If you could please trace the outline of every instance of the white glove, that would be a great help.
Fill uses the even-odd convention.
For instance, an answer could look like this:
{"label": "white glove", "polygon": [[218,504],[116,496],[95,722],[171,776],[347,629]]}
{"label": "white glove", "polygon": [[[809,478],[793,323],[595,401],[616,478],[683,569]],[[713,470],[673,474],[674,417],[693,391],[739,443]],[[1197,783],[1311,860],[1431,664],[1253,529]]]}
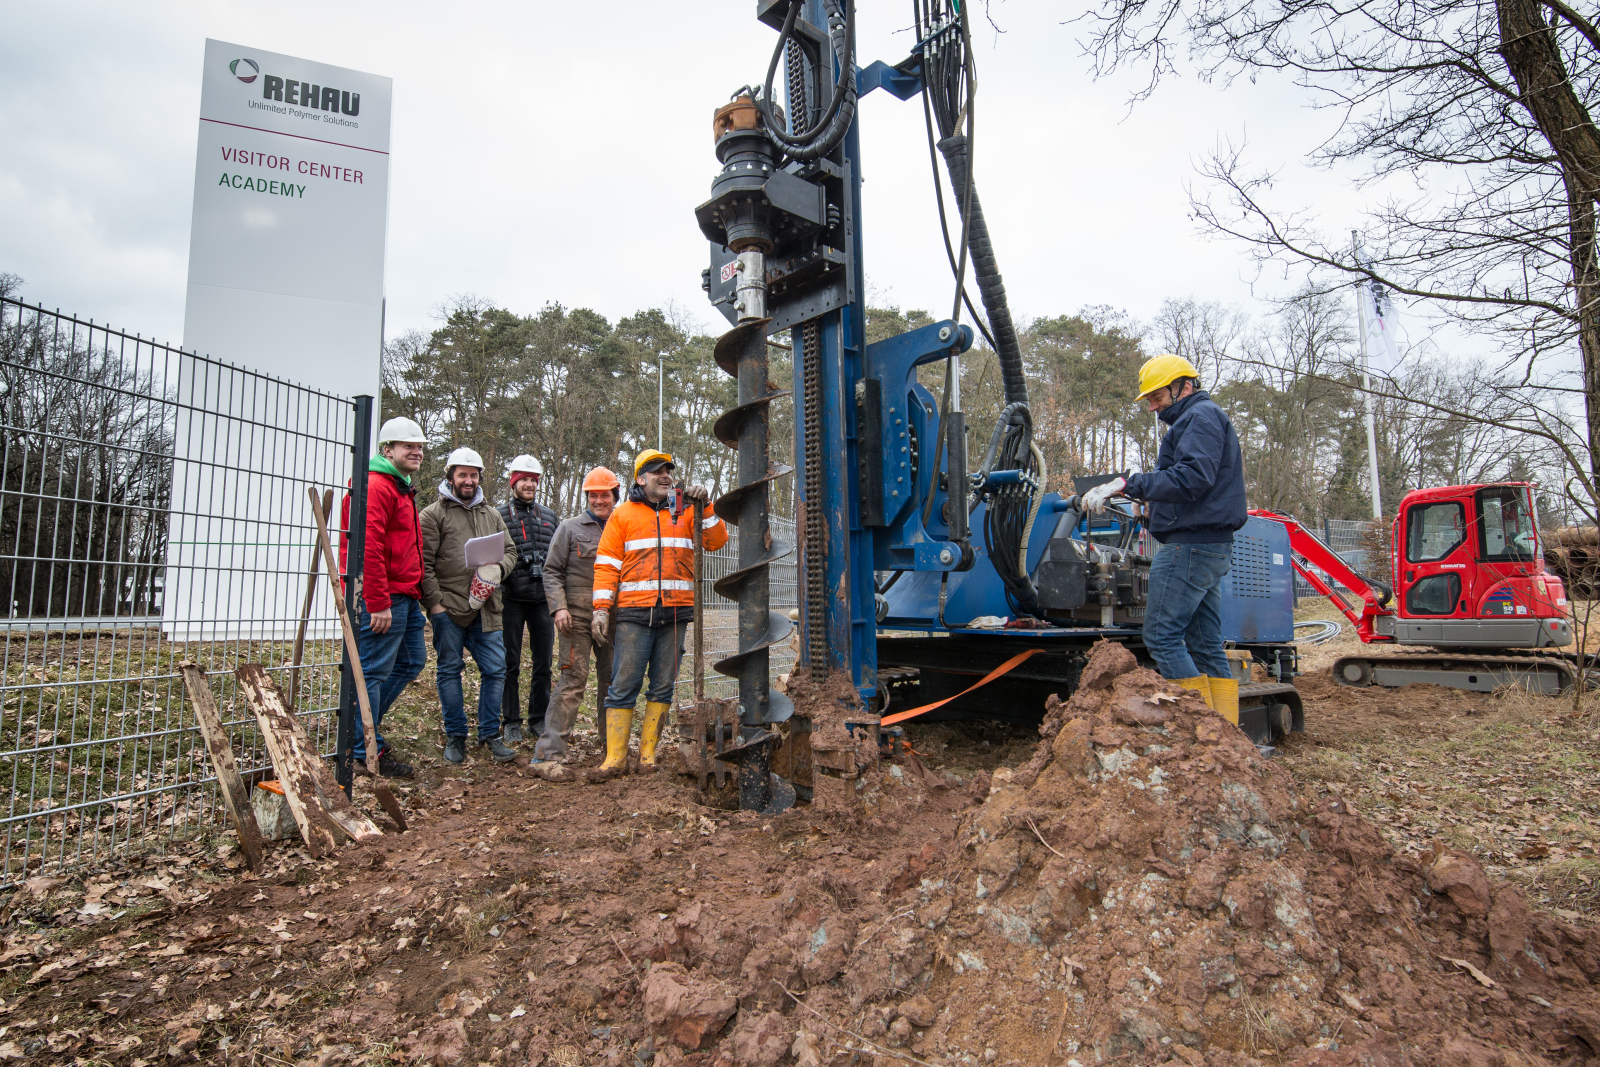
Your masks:
{"label": "white glove", "polygon": [[474,611],[480,609],[494,594],[500,584],[501,572],[499,564],[488,564],[478,567],[469,586],[469,608]]}
{"label": "white glove", "polygon": [[1089,514],[1100,515],[1106,511],[1109,500],[1114,496],[1121,493],[1127,483],[1124,477],[1116,477],[1110,481],[1097,486],[1082,495],[1081,502],[1084,511]]}
{"label": "white glove", "polygon": [[606,611],[596,611],[592,617],[590,630],[593,640],[602,647],[609,645],[611,639],[609,631],[610,627],[610,614]]}

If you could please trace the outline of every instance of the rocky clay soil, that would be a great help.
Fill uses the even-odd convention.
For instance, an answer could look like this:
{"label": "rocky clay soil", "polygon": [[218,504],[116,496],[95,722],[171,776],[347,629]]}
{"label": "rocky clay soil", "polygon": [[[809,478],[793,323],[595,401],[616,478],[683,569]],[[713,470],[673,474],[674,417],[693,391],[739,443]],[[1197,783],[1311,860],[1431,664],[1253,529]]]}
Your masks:
{"label": "rocky clay soil", "polygon": [[[1372,799],[1396,792],[1397,772],[1377,767],[1382,737],[1324,732],[1317,709],[1345,695],[1308,691],[1309,735],[1268,758],[1201,704],[1102,643],[1070,702],[1053,702],[1036,738],[942,726],[912,730],[911,746],[820,803],[767,819],[700,804],[692,780],[667,771],[595,784],[549,782],[527,766],[427,768],[401,791],[414,829],[315,863],[291,845],[275,846],[263,877],[247,874],[224,838],[200,854],[156,856],[68,879],[37,875],[0,910],[0,1058],[80,1064],[392,1064],[715,1065],[978,1064],[1437,1065],[1600,1064],[1600,936],[1577,896],[1552,905],[1493,842],[1486,853],[1435,809],[1371,820]],[[1488,789],[1433,769],[1428,739],[1415,738],[1415,779],[1435,805]],[[1546,825],[1542,843],[1583,859],[1589,796],[1565,798],[1578,830]],[[1436,719],[1475,745],[1469,715]],[[1522,816],[1496,811],[1495,828]]]}

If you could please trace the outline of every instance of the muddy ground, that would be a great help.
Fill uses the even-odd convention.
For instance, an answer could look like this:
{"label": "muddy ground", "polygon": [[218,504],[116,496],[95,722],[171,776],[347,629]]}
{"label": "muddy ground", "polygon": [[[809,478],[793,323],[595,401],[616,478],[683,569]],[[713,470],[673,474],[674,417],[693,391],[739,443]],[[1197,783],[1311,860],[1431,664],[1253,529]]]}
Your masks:
{"label": "muddy ground", "polygon": [[[97,871],[34,879],[0,910],[0,1058],[69,1063],[690,1065],[1203,1063],[1207,1064],[1600,1064],[1600,934],[1595,933],[1600,719],[1593,708],[1511,694],[1335,689],[1319,671],[1326,649],[1307,656],[1307,733],[1266,758],[1194,701],[1104,651],[1075,701],[1053,707],[1042,733],[955,724],[910,729],[911,750],[864,774],[851,804],[762,818],[700,804],[692,780],[667,772],[594,784],[560,784],[474,755],[463,770],[439,763],[423,684],[393,734],[420,774],[399,789],[414,829],[317,863],[291,844],[274,845],[261,878],[244,871],[228,833]],[[587,741],[578,762],[599,762]]]}

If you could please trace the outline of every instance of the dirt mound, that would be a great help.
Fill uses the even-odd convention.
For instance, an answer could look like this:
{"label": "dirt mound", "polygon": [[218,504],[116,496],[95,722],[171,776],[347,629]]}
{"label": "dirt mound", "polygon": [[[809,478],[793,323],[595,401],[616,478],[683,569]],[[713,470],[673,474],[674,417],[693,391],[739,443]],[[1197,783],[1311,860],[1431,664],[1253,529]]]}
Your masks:
{"label": "dirt mound", "polygon": [[125,919],[51,904],[61,937],[9,928],[0,968],[0,1055],[63,1062],[562,1064],[713,1067],[915,1062],[936,1065],[1251,1064],[1492,1067],[1600,1063],[1600,938],[1529,912],[1518,889],[1494,884],[1470,856],[1445,850],[1419,862],[1392,854],[1374,827],[1336,796],[1308,802],[1281,763],[1269,760],[1194,697],[1137,668],[1123,648],[1098,645],[1071,702],[1052,702],[1032,760],[963,782],[932,772],[907,748],[865,768],[848,698],[823,691],[837,723],[818,713],[819,771],[831,780],[831,801],[768,819],[696,805],[693,782],[665,772],[592,784],[541,781],[528,769],[475,763],[405,785],[414,830],[316,862],[281,847],[275,874],[259,879],[209,871],[206,893]]}
{"label": "dirt mound", "polygon": [[[1119,1057],[1231,1064],[1257,1059],[1305,1064],[1588,1062],[1600,1057],[1600,1016],[1595,1005],[1600,937],[1529,912],[1520,889],[1491,885],[1474,860],[1457,852],[1438,853],[1423,865],[1392,854],[1375,828],[1338,799],[1309,806],[1290,777],[1193,696],[1136,667],[1127,650],[1103,642],[1094,651],[1080,690],[1065,704],[1053,702],[1041,731],[1046,740],[1026,769],[997,773],[988,799],[964,820],[958,838],[965,851],[934,894],[950,901],[949,927],[965,934],[942,995],[946,1033],[986,1031],[1000,1054],[1022,1060],[1058,1051],[1038,1044],[1047,999],[1058,1014],[1059,1051],[1086,1064]],[[1002,1013],[996,1005],[1020,1002],[1038,1010]]]}

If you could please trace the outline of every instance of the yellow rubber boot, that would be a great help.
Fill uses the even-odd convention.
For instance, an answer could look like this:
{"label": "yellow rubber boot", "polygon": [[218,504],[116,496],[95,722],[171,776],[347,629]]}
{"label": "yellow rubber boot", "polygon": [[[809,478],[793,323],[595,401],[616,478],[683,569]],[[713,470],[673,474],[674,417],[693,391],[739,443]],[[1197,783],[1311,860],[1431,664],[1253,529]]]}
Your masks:
{"label": "yellow rubber boot", "polygon": [[1195,691],[1201,696],[1207,706],[1213,708],[1217,707],[1213,701],[1213,686],[1219,680],[1209,678],[1205,676],[1197,676],[1190,678],[1176,680],[1176,684],[1183,688]]}
{"label": "yellow rubber boot", "polygon": [[628,753],[628,743],[631,729],[632,709],[626,708],[607,708],[604,712],[606,743],[606,759],[597,770],[600,775],[611,775],[620,773],[626,769]]}
{"label": "yellow rubber boot", "polygon": [[1217,678],[1213,677],[1208,679],[1213,707],[1227,720],[1237,726],[1239,721],[1239,681],[1234,678]]}
{"label": "yellow rubber boot", "polygon": [[656,761],[656,750],[663,722],[670,709],[670,704],[662,702],[648,702],[640,733],[640,770],[654,769]]}

